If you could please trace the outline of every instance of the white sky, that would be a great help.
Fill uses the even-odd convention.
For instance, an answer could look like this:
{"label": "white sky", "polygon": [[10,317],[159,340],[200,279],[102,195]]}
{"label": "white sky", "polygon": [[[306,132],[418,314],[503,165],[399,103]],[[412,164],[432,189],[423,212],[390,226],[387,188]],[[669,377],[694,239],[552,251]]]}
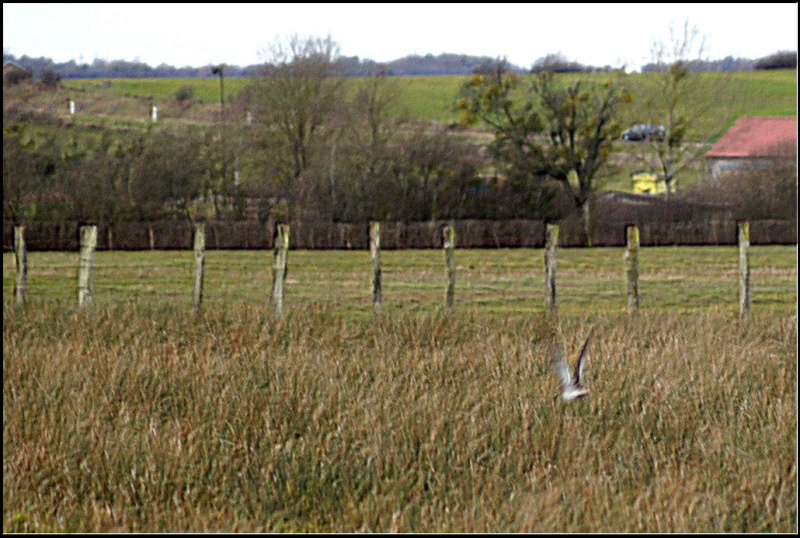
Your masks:
{"label": "white sky", "polygon": [[546,54],[558,53],[586,65],[624,67],[631,71],[650,61],[650,47],[655,40],[669,42],[671,24],[678,30],[687,19],[705,38],[705,59],[719,59],[730,56],[756,59],[780,50],[798,50],[798,7],[797,3],[699,4],[348,4],[47,4],[3,3],[3,50],[16,56],[47,57],[59,62],[91,63],[95,59],[141,61],[155,67],[162,64],[199,67],[219,63],[242,66],[265,62],[271,44],[289,37],[331,37],[339,46],[342,55],[388,62],[412,54],[450,53],[505,58],[524,69]]}

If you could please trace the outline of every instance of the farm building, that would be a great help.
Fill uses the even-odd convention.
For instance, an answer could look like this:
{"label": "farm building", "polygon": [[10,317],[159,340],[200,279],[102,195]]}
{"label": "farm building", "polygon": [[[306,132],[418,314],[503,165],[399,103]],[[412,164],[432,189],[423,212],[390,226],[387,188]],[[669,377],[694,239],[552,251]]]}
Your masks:
{"label": "farm building", "polygon": [[5,86],[13,85],[23,80],[32,78],[33,75],[31,71],[14,62],[4,62],[3,69],[3,82]]}
{"label": "farm building", "polygon": [[778,164],[797,161],[797,116],[792,117],[750,117],[740,118],[720,139],[705,156],[707,180],[717,180],[727,172],[766,169]]}

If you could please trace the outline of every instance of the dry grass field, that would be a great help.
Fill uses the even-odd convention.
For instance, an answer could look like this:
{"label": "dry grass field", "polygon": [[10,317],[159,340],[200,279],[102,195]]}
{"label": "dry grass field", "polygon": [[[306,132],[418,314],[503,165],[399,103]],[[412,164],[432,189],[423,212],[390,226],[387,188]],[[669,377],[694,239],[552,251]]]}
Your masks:
{"label": "dry grass field", "polygon": [[[753,248],[754,310],[750,322],[739,321],[736,305],[735,249],[643,249],[643,308],[633,316],[625,312],[621,249],[564,249],[559,254],[564,309],[548,320],[538,295],[525,295],[515,304],[512,289],[543,287],[540,250],[457,252],[461,282],[455,312],[443,313],[444,271],[441,253],[409,253],[419,271],[401,270],[400,253],[385,253],[385,301],[405,304],[372,316],[368,292],[368,253],[291,253],[286,315],[276,318],[266,300],[243,300],[211,276],[224,263],[237,285],[266,297],[267,274],[255,282],[244,253],[208,253],[210,300],[202,313],[191,316],[191,253],[98,253],[97,300],[89,311],[77,312],[74,295],[60,279],[76,275],[62,253],[31,253],[31,299],[24,309],[12,306],[13,261],[4,255],[3,361],[3,532],[360,532],[795,532],[797,528],[797,330],[796,247]],[[589,330],[595,334],[585,370],[592,395],[569,405],[556,398],[560,387],[549,366],[548,343],[555,337],[572,361]],[[320,293],[324,282],[346,284],[361,290],[363,308],[342,309],[342,296]],[[156,258],[171,291],[153,296],[143,284]],[[366,267],[352,280],[344,277],[343,263],[355,268],[354,255]],[[425,285],[426,270],[436,274],[440,285]],[[730,292],[713,287],[730,279]],[[533,258],[535,269],[521,265]]]}

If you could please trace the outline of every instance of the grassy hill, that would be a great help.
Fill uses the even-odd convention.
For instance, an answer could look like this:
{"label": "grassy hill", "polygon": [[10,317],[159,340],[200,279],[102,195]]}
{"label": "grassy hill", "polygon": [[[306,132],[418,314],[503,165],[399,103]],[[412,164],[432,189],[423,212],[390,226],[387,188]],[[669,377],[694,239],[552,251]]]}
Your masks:
{"label": "grassy hill", "polygon": [[[213,121],[219,102],[219,79],[96,79],[88,80],[71,79],[63,81],[61,89],[27,100],[29,105],[67,115],[66,98],[75,99],[82,116],[147,121],[150,101],[160,108],[160,121]],[[727,73],[703,73],[693,98],[687,101],[688,109],[699,111],[695,135],[701,138],[724,129],[721,124],[730,125],[740,116],[788,116],[797,114],[797,70],[777,70]],[[458,114],[453,108],[459,89],[465,78],[460,76],[432,76],[428,77],[394,77],[399,97],[393,112],[398,121],[438,121],[444,123],[458,122]],[[625,112],[631,122],[647,116],[646,96],[654,91],[654,74],[630,74],[628,80],[637,99]],[[226,101],[235,104],[237,95],[252,79],[230,78],[224,81]],[[178,108],[175,93],[182,87],[191,87],[194,93],[193,104],[185,109]],[[348,82],[355,87],[363,79],[352,79]]]}
{"label": "grassy hill", "polygon": [[[208,125],[219,120],[220,79],[213,78],[193,79],[65,79],[58,89],[47,91],[25,88],[4,89],[4,111],[11,107],[50,114],[80,125],[107,128],[150,128],[150,104],[158,107],[158,128],[182,128],[195,125]],[[696,87],[685,103],[688,110],[697,117],[688,136],[691,141],[713,142],[741,116],[792,116],[797,114],[797,70],[775,70],[726,73],[704,73],[698,78]],[[397,99],[391,112],[398,123],[405,124],[437,122],[441,125],[458,125],[459,118],[454,106],[460,87],[467,78],[462,76],[391,77],[397,92]],[[629,74],[628,82],[637,99],[623,111],[623,124],[632,124],[650,120],[648,97],[658,91],[656,74]],[[246,109],[236,97],[252,79],[242,78],[229,78],[224,80],[226,115],[229,121],[245,123]],[[618,167],[598,186],[602,190],[626,190],[630,188],[629,174],[633,169],[625,163],[624,152],[619,152]],[[485,143],[488,134],[482,126],[476,124],[464,133],[473,136],[477,145]],[[175,98],[179,89],[188,89],[193,99],[182,103]],[[699,165],[696,172],[682,184],[688,188],[703,174]],[[73,99],[78,107],[76,117],[70,118],[68,104]],[[347,83],[355,89],[365,79],[348,79]],[[560,75],[567,78],[579,75]],[[626,145],[620,141],[620,150]]]}

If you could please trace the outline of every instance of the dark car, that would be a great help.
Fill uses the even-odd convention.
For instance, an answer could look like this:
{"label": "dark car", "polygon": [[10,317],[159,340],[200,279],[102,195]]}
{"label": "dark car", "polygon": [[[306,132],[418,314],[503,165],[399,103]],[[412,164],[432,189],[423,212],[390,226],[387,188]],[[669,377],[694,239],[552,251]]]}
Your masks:
{"label": "dark car", "polygon": [[657,126],[649,124],[638,124],[623,132],[622,134],[622,138],[627,141],[645,141],[654,140],[663,141],[666,137],[666,128],[662,125]]}

